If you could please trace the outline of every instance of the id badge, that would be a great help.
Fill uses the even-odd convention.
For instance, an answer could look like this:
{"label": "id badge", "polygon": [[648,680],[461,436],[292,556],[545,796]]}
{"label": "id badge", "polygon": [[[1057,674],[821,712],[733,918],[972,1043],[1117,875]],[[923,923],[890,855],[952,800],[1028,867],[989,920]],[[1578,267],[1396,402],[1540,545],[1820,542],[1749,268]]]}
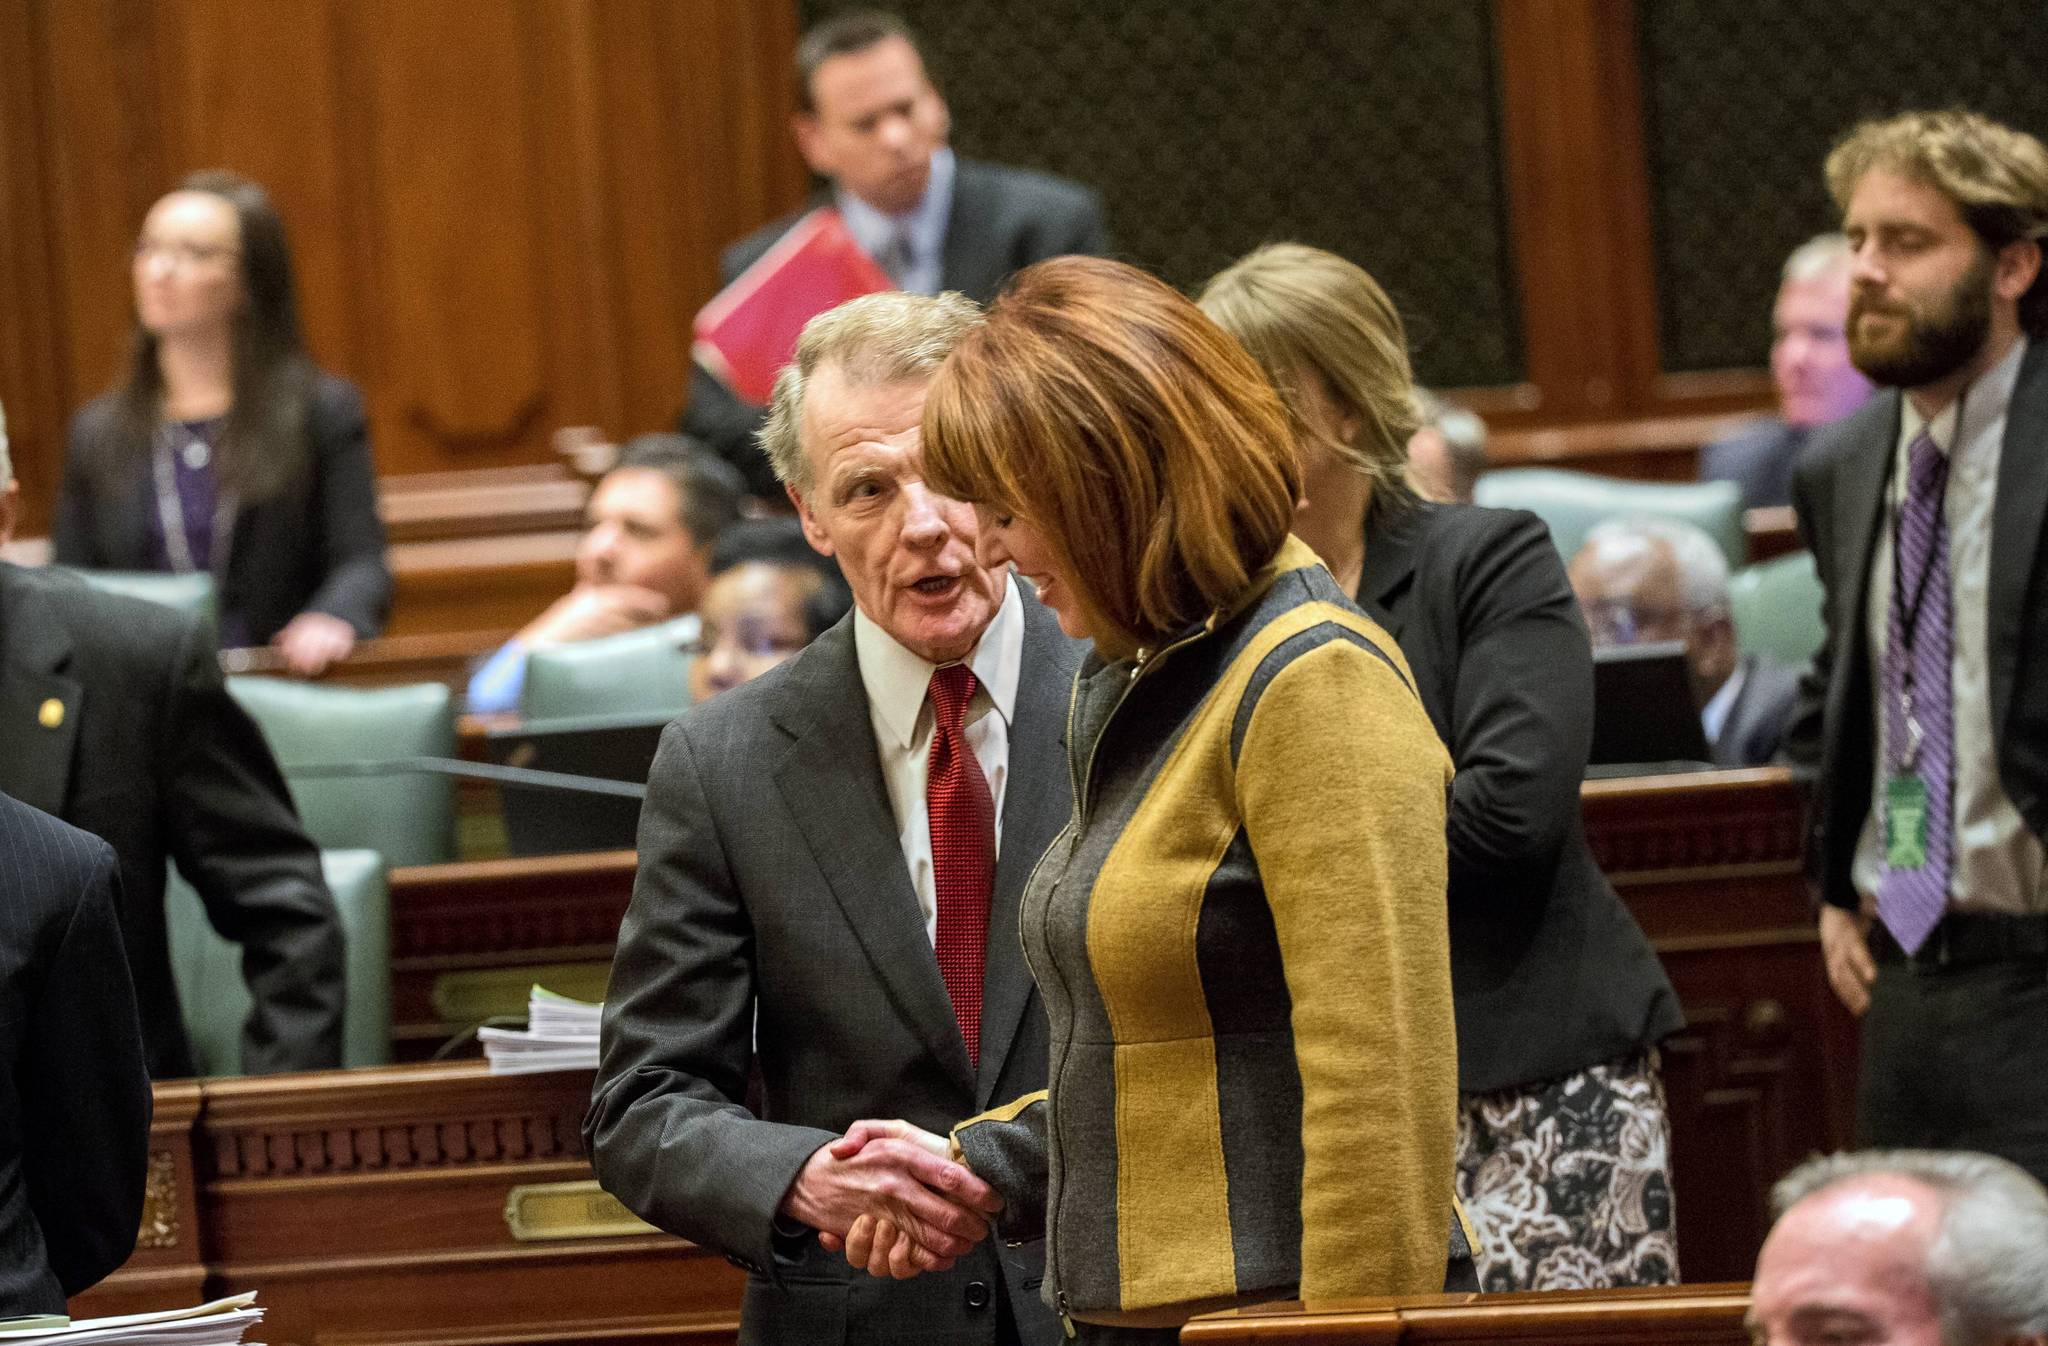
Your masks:
{"label": "id badge", "polygon": [[1891,870],[1916,869],[1926,865],[1927,858],[1928,803],[1926,783],[1916,774],[1896,774],[1887,779],[1884,798],[1884,813],[1886,853],[1884,862]]}

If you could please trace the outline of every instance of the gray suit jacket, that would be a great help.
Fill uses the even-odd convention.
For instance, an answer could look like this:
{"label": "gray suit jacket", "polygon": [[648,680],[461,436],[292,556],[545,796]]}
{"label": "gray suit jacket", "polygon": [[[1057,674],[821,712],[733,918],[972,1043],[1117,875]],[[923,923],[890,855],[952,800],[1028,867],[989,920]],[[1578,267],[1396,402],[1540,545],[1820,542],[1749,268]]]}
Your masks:
{"label": "gray suit jacket", "polygon": [[[941,261],[941,285],[985,304],[1012,273],[1039,260],[1067,254],[1105,255],[1110,245],[1098,194],[1075,183],[1042,173],[961,158],[956,160],[954,194]],[[691,387],[679,428],[702,440],[742,470],[756,495],[779,498],[782,492],[755,441],[764,410],[741,400],[700,366],[693,364]],[[799,212],[774,221],[728,247],[721,258],[722,283],[729,283],[762,255],[807,212]]]}
{"label": "gray suit jacket", "polygon": [[1701,481],[1724,480],[1735,482],[1741,489],[1744,509],[1791,504],[1791,483],[1797,458],[1809,432],[1772,416],[1746,424],[1731,435],[1702,447],[1698,474]]}
{"label": "gray suit jacket", "polygon": [[1745,679],[1711,748],[1715,765],[1734,768],[1766,765],[1777,759],[1798,700],[1799,670],[1760,655],[1744,656]]}
{"label": "gray suit jacket", "polygon": [[242,1066],[249,1074],[339,1067],[344,1001],[343,932],[314,847],[299,825],[283,780],[260,731],[227,692],[208,631],[196,618],[155,603],[94,590],[71,574],[0,565],[0,790],[110,842],[119,857],[123,876],[122,932],[143,1019],[149,1069],[158,1079],[192,1074],[171,967],[164,901],[167,860],[193,885],[217,930],[243,946],[243,968],[254,1002],[243,1036]]}
{"label": "gray suit jacket", "polygon": [[[1027,597],[1020,686],[1012,724],[1000,854],[991,909],[978,1071],[970,1066],[901,853],[857,664],[850,615],[790,662],[687,713],[665,731],[641,819],[639,874],[612,971],[597,1084],[584,1131],[602,1184],[651,1223],[721,1251],[749,1270],[741,1341],[820,1344],[916,1340],[977,1345],[995,1340],[996,1295],[1006,1294],[1027,1341],[1050,1341],[1058,1328],[1037,1298],[1043,1250],[982,1244],[948,1273],[892,1283],[854,1272],[810,1239],[777,1232],[776,1208],[808,1156],[862,1117],[901,1117],[938,1132],[989,1105],[1045,1087],[1048,1049],[1044,1014],[1020,950],[1016,909],[1031,868],[1071,811],[1062,735],[1077,651],[1045,609]],[[759,1067],[761,1114],[745,1107],[750,1067]]]}

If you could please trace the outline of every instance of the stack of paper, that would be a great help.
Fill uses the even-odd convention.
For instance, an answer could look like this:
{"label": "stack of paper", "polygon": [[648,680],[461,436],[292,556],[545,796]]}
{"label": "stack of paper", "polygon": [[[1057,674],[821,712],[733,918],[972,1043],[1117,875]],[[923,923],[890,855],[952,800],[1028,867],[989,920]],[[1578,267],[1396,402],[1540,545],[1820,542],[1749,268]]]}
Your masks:
{"label": "stack of paper", "polygon": [[530,991],[528,1027],[524,1030],[485,1027],[479,1030],[491,1074],[512,1074],[574,1069],[594,1069],[598,1063],[599,1029],[603,1004],[578,1001],[556,994],[536,985]]}
{"label": "stack of paper", "polygon": [[238,1346],[245,1332],[262,1319],[263,1310],[254,1306],[254,1291],[192,1308],[73,1321],[66,1324],[9,1329],[0,1318],[0,1343],[27,1342],[57,1346]]}

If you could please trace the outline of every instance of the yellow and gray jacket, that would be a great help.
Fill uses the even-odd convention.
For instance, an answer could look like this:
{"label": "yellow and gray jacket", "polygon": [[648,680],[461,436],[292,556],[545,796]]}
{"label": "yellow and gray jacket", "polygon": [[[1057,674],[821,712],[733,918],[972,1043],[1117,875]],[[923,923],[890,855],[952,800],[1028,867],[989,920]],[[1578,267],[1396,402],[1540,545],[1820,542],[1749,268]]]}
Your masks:
{"label": "yellow and gray jacket", "polygon": [[1068,733],[1076,813],[1040,862],[1024,898],[1021,935],[1052,1026],[1051,1088],[959,1125],[954,1140],[968,1162],[1006,1196],[1006,1234],[1048,1233],[1046,1296],[1062,1313],[1097,1321],[1172,1321],[1203,1308],[1256,1299],[1435,1292],[1443,1288],[1453,1205],[1456,1061],[1445,910],[1445,808],[1451,769],[1392,638],[1348,602],[1306,546],[1291,537],[1243,602],[1140,661],[1088,662],[1076,680]]}

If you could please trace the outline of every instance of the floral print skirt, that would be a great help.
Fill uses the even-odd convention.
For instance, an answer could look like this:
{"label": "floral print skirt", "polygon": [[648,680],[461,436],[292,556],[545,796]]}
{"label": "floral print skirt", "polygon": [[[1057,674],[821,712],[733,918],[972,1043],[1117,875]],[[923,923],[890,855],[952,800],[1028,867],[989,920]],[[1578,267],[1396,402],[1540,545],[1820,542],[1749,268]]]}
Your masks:
{"label": "floral print skirt", "polygon": [[1679,1277],[1669,1159],[1669,1119],[1654,1048],[1550,1081],[1489,1094],[1461,1096],[1457,1160],[1459,1193],[1477,1233],[1481,1287],[1486,1291],[1546,1290],[1677,1284]]}

